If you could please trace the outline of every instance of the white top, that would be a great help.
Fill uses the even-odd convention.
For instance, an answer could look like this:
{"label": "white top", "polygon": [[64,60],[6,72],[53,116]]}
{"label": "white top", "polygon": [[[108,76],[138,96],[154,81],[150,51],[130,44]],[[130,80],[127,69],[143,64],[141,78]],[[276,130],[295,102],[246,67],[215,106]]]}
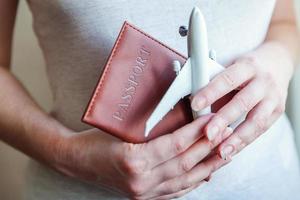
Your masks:
{"label": "white top", "polygon": [[[27,0],[31,9],[34,21],[33,25],[46,61],[49,80],[54,99],[54,106],[51,113],[58,120],[65,125],[77,131],[84,130],[90,127],[80,122],[81,117],[87,103],[123,22],[127,20],[156,38],[185,54],[187,53],[186,38],[182,38],[178,33],[178,26],[183,25],[188,25],[189,14],[195,5],[200,7],[206,19],[208,28],[209,46],[217,51],[219,62],[224,65],[228,65],[241,55],[256,48],[264,41],[274,6],[275,0],[163,0],[140,0],[136,1],[118,0],[91,0],[87,1],[79,0]],[[215,173],[211,181],[183,198],[187,199],[295,199],[295,195],[299,195],[299,169],[291,130],[287,119],[283,117],[265,134],[234,158],[233,162]],[[63,176],[32,161],[28,167],[26,196],[29,200],[41,199],[46,200],[71,199],[76,200],[121,199],[115,195],[104,190]]]}

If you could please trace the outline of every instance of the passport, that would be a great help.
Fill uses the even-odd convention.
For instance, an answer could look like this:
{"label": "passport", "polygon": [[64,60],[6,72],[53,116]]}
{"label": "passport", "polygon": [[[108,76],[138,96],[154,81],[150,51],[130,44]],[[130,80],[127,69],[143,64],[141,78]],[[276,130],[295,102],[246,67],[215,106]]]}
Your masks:
{"label": "passport", "polygon": [[118,36],[92,95],[82,118],[83,122],[98,128],[127,142],[134,143],[143,143],[162,135],[170,133],[190,122],[193,120],[189,99],[185,98],[178,102],[174,107],[159,123],[151,132],[147,139],[144,135],[145,123],[177,75],[173,69],[173,61],[177,60],[183,65],[187,58],[178,52],[152,37],[136,27],[125,21]]}

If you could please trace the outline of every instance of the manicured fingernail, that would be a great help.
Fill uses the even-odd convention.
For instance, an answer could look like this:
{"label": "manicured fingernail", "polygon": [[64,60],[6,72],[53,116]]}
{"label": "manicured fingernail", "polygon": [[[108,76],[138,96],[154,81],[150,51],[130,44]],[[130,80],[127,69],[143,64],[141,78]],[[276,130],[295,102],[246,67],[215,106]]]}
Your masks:
{"label": "manicured fingernail", "polygon": [[212,126],[212,127],[208,129],[208,131],[207,136],[210,141],[211,141],[217,136],[219,132],[219,128],[216,126]]}
{"label": "manicured fingernail", "polygon": [[205,106],[206,102],[205,98],[201,97],[199,98],[194,98],[192,102],[191,106],[194,111],[200,111]]}
{"label": "manicured fingernail", "polygon": [[234,151],[234,149],[233,145],[228,145],[224,147],[221,151],[221,156],[223,160],[227,160],[228,157],[231,157]]}

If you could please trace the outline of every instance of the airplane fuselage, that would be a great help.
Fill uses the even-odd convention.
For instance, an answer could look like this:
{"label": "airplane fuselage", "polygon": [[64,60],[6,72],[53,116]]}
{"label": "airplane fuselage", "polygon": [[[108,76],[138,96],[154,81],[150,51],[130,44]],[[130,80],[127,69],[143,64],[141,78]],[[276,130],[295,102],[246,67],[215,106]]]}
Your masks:
{"label": "airplane fuselage", "polygon": [[[190,17],[188,35],[188,56],[191,62],[191,72],[192,78],[191,76],[192,86],[192,95],[195,95],[198,91],[209,83],[209,71],[208,66],[209,52],[208,47],[207,30],[205,20],[200,10],[195,7],[192,12]],[[209,107],[197,112],[193,112],[194,118],[196,118],[204,114],[210,113],[210,109]]]}

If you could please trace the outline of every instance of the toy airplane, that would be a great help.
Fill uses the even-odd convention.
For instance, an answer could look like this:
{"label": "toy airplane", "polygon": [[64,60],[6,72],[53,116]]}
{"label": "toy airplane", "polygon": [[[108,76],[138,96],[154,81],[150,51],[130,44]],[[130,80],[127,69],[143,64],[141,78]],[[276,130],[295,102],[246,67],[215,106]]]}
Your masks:
{"label": "toy airplane", "polygon": [[[175,105],[180,99],[190,94],[194,95],[198,91],[209,83],[210,79],[223,70],[224,70],[224,67],[215,62],[215,58],[213,51],[208,51],[208,45],[207,32],[205,20],[199,8],[194,7],[190,16],[189,24],[189,28],[187,34],[188,55],[188,59],[185,64],[181,68],[179,61],[174,61],[173,65],[176,72],[177,76],[153,112],[149,118],[146,123],[145,133],[145,137],[147,137],[151,131],[156,125]],[[193,115],[194,119],[204,114],[207,114],[211,112],[211,108],[208,107],[198,112],[193,111]]]}

